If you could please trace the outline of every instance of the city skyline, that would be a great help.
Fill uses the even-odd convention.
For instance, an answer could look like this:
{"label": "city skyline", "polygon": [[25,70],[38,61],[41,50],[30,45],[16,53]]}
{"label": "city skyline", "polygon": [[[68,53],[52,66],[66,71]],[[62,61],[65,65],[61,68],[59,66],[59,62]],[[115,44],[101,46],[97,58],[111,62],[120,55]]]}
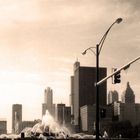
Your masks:
{"label": "city skyline", "polygon": [[[114,25],[107,37],[100,55],[100,66],[107,67],[109,75],[112,67],[120,67],[140,55],[140,39],[139,41],[140,33],[139,29],[140,23],[139,13],[140,13],[139,7],[140,1],[138,0],[124,0],[123,2],[120,0],[102,0],[98,1],[88,0],[79,0],[75,1],[61,0],[30,0],[20,1],[16,0],[12,1],[8,0],[4,1],[0,0],[0,7],[1,11],[0,18],[0,28],[1,32],[0,43],[0,93],[1,97],[0,108],[1,113],[0,118],[5,118],[8,120],[8,125],[11,125],[11,121],[9,124],[9,119],[12,115],[12,104],[23,104],[23,120],[30,120],[38,118],[41,118],[41,106],[43,99],[44,89],[49,86],[54,90],[54,103],[64,103],[69,104],[70,86],[70,76],[73,75],[73,65],[78,57],[78,59],[82,66],[95,66],[95,56],[89,51],[84,57],[80,54],[87,48],[97,44],[108,27],[119,17],[123,18],[122,23]],[[140,78],[139,74],[140,68],[140,60],[131,66],[126,72],[121,72],[121,84],[113,85],[112,86],[110,78],[108,81],[108,91],[113,90],[117,90],[121,94],[125,90],[127,81],[129,81],[136,97],[136,102],[140,102]]]}

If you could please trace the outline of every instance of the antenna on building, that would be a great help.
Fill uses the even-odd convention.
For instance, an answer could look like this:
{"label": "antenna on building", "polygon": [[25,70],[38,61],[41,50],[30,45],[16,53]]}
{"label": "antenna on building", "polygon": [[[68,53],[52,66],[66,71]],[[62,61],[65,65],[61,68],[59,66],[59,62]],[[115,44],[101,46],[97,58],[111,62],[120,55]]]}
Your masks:
{"label": "antenna on building", "polygon": [[74,72],[80,65],[80,61],[79,63],[78,58],[77,56],[76,61],[74,64]]}

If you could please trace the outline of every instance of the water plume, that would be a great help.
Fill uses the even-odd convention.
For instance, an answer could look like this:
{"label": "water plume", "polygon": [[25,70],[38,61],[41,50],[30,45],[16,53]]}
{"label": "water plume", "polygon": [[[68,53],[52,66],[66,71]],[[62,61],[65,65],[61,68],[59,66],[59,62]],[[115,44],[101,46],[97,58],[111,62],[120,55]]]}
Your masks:
{"label": "water plume", "polygon": [[[32,127],[34,128],[26,128],[21,132],[25,134],[25,137],[32,137],[39,138],[44,140],[49,139],[96,139],[96,136],[94,135],[88,135],[84,133],[80,133],[72,134],[69,130],[69,129],[62,125],[62,126],[58,124],[55,120],[50,114],[47,110],[46,113],[42,118],[42,121],[39,122]],[[107,138],[107,134],[105,131],[103,138]]]}
{"label": "water plume", "polygon": [[45,136],[46,137],[51,137],[64,139],[71,135],[70,131],[64,126],[60,126],[54,119],[50,114],[48,111],[49,110],[46,110],[46,114],[42,117],[42,121],[33,126],[33,128],[31,129],[27,128],[29,129],[24,129],[24,131],[21,131],[25,133],[25,137],[27,135],[29,136],[30,134],[32,138],[32,136],[41,138]]}

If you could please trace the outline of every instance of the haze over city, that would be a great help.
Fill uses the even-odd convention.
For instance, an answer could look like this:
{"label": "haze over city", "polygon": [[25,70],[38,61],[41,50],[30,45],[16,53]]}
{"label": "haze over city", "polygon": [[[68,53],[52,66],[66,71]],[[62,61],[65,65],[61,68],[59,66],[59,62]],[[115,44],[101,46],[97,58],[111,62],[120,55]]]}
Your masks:
{"label": "haze over city", "polygon": [[[41,118],[41,105],[43,101],[44,93],[44,89],[49,86],[53,89],[54,103],[64,103],[69,104],[70,86],[70,76],[73,75],[73,65],[77,58],[82,66],[95,66],[96,58],[90,51],[84,56],[80,54],[88,47],[94,46],[98,43],[105,32],[112,23],[119,17],[123,18],[122,23],[114,25],[107,37],[100,55],[100,66],[107,67],[109,75],[111,72],[111,67],[120,67],[140,55],[140,17],[139,0],[93,0],[47,0],[26,0],[22,1],[16,0],[11,1],[9,0],[0,0],[0,59],[0,114],[0,118],[6,118],[8,121],[8,130],[11,131],[12,104],[19,103],[23,105],[23,120],[32,120],[37,118]],[[128,80],[136,96],[136,102],[140,103],[140,78],[139,74],[140,68],[140,61],[137,61],[127,70],[121,73],[121,84],[115,85],[111,85],[111,79],[108,80],[108,90],[118,90],[120,96],[125,89]]]}

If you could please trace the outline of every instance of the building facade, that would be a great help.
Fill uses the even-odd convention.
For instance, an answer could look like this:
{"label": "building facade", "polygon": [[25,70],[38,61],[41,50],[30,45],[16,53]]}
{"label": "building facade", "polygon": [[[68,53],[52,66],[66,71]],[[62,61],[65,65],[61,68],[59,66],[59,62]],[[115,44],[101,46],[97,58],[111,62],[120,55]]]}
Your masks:
{"label": "building facade", "polygon": [[42,115],[43,117],[46,113],[47,108],[47,104],[46,103],[42,103]]}
{"label": "building facade", "polygon": [[54,116],[55,114],[55,105],[53,103],[53,90],[49,87],[47,87],[44,91],[44,103],[42,105],[42,116],[45,115],[47,109],[49,113],[54,117],[56,116]]}
{"label": "building facade", "polygon": [[130,121],[132,125],[136,125],[136,124],[140,123],[140,104],[136,103],[135,102],[135,95],[133,91],[130,86],[129,82],[127,82],[127,86],[125,91],[123,92],[122,97],[122,102],[114,102],[114,116],[117,116],[119,121],[123,121],[128,120]]}
{"label": "building facade", "polygon": [[118,92],[115,90],[113,91],[109,91],[108,96],[108,104],[111,104],[116,101],[117,102],[119,98]]}
{"label": "building facade", "polygon": [[65,106],[64,111],[64,121],[66,126],[69,126],[71,122],[71,107],[69,106]]}
{"label": "building facade", "polygon": [[57,122],[61,125],[63,125],[65,123],[64,120],[64,112],[65,104],[64,104],[60,103],[62,104],[57,104],[56,112],[56,116]]}
{"label": "building facade", "polygon": [[123,92],[122,97],[122,103],[135,103],[135,96],[134,92],[130,86],[129,82],[127,82],[127,86],[125,91]]}
{"label": "building facade", "polygon": [[0,134],[7,134],[7,121],[5,120],[0,120]]}
{"label": "building facade", "polygon": [[[81,123],[81,130],[90,134],[93,134],[96,130],[96,105],[84,105],[86,106],[82,106],[80,109]],[[104,106],[100,106],[99,116],[100,124],[99,122],[100,128],[100,132],[104,132],[108,127],[109,123],[113,122],[112,121],[112,112],[110,106],[106,106],[108,105]],[[103,113],[101,112],[104,111]]]}
{"label": "building facade", "polygon": [[136,125],[137,123],[136,116],[137,116],[135,103],[126,103],[118,102],[114,102],[114,116],[118,116],[118,121],[124,121],[129,120],[130,121],[132,125]]}
{"label": "building facade", "polygon": [[56,114],[57,118],[57,122],[61,125],[69,126],[71,122],[71,107],[69,106],[65,106],[65,104],[64,104],[60,103],[62,104],[57,104],[56,112],[57,110]]}
{"label": "building facade", "polygon": [[140,104],[138,103],[136,103],[135,106],[136,118],[136,124],[139,124],[140,122]]}
{"label": "building facade", "polygon": [[72,117],[74,114],[74,76],[71,76],[71,91],[70,98],[71,112]]}
{"label": "building facade", "polygon": [[49,86],[46,90],[45,88],[44,95],[44,103],[46,103],[48,107],[47,106],[49,112],[50,109],[50,112],[52,107],[53,101],[53,91]]}
{"label": "building facade", "polygon": [[12,132],[15,134],[19,134],[20,132],[20,125],[22,121],[22,105],[20,104],[14,104],[12,107]]}
{"label": "building facade", "polygon": [[52,114],[51,114],[54,119],[56,119],[56,104],[53,104],[52,107]]}
{"label": "building facade", "polygon": [[[73,122],[77,130],[81,128],[80,125],[80,107],[84,106],[85,105],[92,105],[96,103],[96,89],[95,85],[96,81],[96,68],[94,67],[82,67],[80,66],[80,62],[75,62],[74,67],[74,74],[73,78],[71,78],[71,95],[72,104]],[[105,81],[99,88],[99,101],[100,105],[106,105],[107,100],[107,84]],[[106,77],[107,73],[107,69],[105,68],[99,68],[99,78],[100,80],[105,77]]]}

